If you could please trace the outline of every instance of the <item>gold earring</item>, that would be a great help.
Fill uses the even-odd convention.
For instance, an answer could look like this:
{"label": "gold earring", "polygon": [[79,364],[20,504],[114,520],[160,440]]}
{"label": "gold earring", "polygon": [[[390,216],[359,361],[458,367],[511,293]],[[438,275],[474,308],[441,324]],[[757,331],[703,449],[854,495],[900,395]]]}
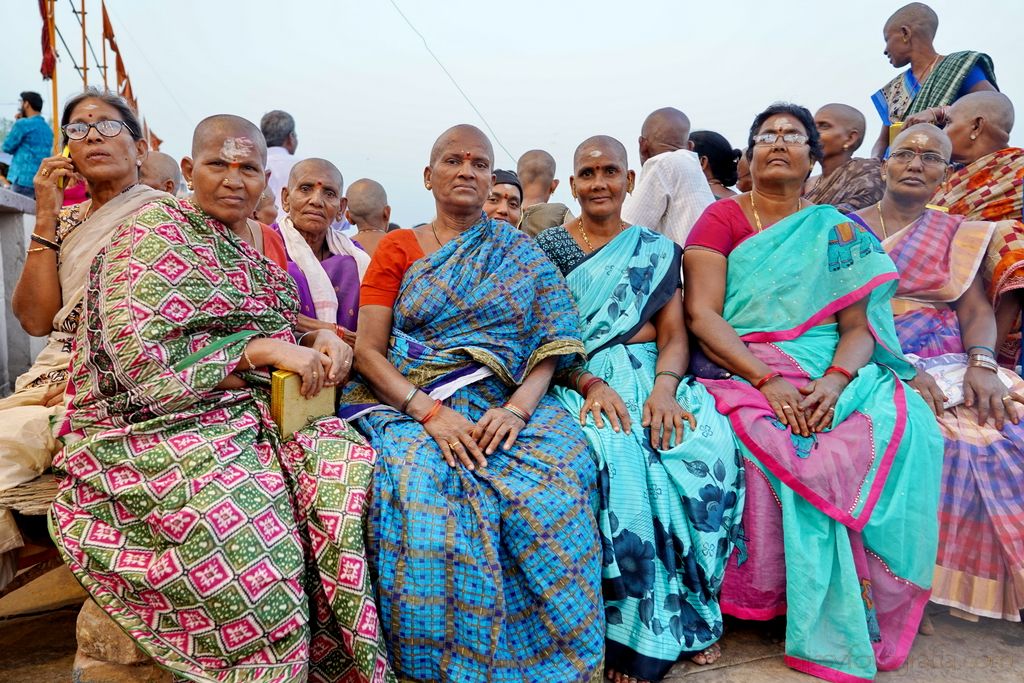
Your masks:
{"label": "gold earring", "polygon": [[432,188],[432,184],[428,181],[427,180],[424,184],[424,186],[427,190],[431,190]]}
{"label": "gold earring", "polygon": [[973,141],[977,139],[977,135],[975,134],[971,134],[970,137],[971,140]]}
{"label": "gold earring", "polygon": [[191,192],[194,188],[193,187],[193,183],[191,180],[187,180],[186,183],[187,187]]}
{"label": "gold earring", "polygon": [[848,150],[849,146],[849,144],[844,144],[842,149],[845,151]]}

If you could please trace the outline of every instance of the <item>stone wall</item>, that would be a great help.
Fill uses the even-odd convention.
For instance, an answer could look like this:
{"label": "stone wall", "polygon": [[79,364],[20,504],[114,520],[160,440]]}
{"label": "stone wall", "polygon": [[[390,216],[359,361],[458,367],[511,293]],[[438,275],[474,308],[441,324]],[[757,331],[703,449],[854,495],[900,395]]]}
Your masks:
{"label": "stone wall", "polygon": [[3,313],[0,317],[0,396],[5,396],[12,391],[17,377],[31,366],[33,360],[45,345],[45,338],[30,337],[23,329],[14,315],[11,300],[15,286],[24,266],[29,237],[34,226],[35,201],[0,187],[0,289],[0,297],[3,303]]}

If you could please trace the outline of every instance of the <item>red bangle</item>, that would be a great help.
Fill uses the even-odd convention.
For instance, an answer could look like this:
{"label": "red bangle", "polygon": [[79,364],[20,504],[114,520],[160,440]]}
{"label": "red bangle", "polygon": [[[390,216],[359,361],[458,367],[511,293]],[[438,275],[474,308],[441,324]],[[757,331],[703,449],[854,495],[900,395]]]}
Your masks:
{"label": "red bangle", "polygon": [[768,373],[754,384],[755,389],[759,390],[766,384],[773,379],[777,378],[782,377],[782,373],[777,371],[773,371]]}
{"label": "red bangle", "polygon": [[335,332],[338,337],[344,339],[346,329],[343,326],[335,324]]}
{"label": "red bangle", "polygon": [[442,406],[442,402],[439,400],[435,400],[434,404],[430,410],[424,415],[422,419],[418,420],[421,425],[425,424],[431,420],[439,411]]}
{"label": "red bangle", "polygon": [[828,367],[825,371],[823,376],[833,372],[841,374],[846,377],[849,382],[852,382],[854,378],[853,374],[847,370],[839,366],[834,365]]}
{"label": "red bangle", "polygon": [[587,397],[590,389],[595,383],[602,383],[605,381],[598,377],[593,377],[585,383],[580,393],[585,398]]}

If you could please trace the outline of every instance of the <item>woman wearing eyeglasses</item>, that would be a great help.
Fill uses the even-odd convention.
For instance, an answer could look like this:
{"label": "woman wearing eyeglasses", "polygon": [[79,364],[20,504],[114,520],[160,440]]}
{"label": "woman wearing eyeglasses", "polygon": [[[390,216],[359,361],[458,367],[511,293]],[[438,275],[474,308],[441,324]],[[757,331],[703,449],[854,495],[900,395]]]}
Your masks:
{"label": "woman wearing eyeglasses", "polygon": [[1024,596],[1018,588],[1024,580],[1024,490],[1009,473],[1024,471],[1024,426],[1019,425],[1024,386],[1019,376],[999,367],[995,359],[996,319],[984,286],[984,261],[987,249],[1002,227],[996,222],[968,220],[963,216],[928,208],[927,203],[947,176],[952,145],[946,134],[930,124],[908,127],[893,141],[892,152],[882,168],[887,190],[879,203],[852,216],[873,229],[900,271],[900,284],[893,302],[896,327],[904,351],[914,354],[919,376],[911,384],[934,409],[945,441],[940,539],[932,601],[954,608],[954,612],[1018,621],[1024,606]]}
{"label": "woman wearing eyeglasses", "polygon": [[937,516],[942,440],[926,402],[905,384],[916,372],[901,353],[889,303],[897,286],[897,271],[871,232],[828,206],[814,206],[801,199],[802,186],[822,149],[811,115],[804,107],[777,103],[755,117],[747,144],[753,184],[751,192],[712,204],[692,229],[684,255],[685,303],[689,324],[705,354],[719,367],[717,375],[701,368],[719,410],[730,418],[747,466],[744,523],[747,556],[734,554],[726,571],[721,598],[722,612],[747,619],[765,620],[787,614],[786,663],[796,669],[832,681],[872,680],[878,670],[897,669],[905,660],[928,598],[938,537]]}
{"label": "woman wearing eyeglasses", "polygon": [[[48,342],[30,369],[18,378],[14,394],[0,401],[0,490],[31,480],[49,467],[56,445],[50,429],[51,418],[62,410],[72,343],[79,322],[84,288],[92,259],[104,246],[114,227],[144,204],[166,194],[138,184],[138,172],[148,150],[135,114],[122,97],[89,89],[66,103],[61,122],[70,157],[54,156],[43,160],[35,177],[36,217],[22,272],[13,294],[13,310],[25,330],[33,336],[48,336]],[[75,171],[85,179],[92,199],[62,208],[64,191]]]}

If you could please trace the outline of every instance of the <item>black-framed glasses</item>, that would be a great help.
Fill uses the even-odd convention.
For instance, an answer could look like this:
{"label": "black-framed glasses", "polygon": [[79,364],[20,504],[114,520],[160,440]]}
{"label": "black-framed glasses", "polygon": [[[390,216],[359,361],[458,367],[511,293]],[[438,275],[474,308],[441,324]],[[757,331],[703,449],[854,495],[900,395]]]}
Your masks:
{"label": "black-framed glasses", "polygon": [[90,129],[94,128],[104,137],[115,137],[121,133],[122,129],[127,129],[129,133],[134,135],[134,131],[124,121],[116,120],[101,120],[93,123],[77,122],[66,124],[61,129],[69,140],[80,140],[85,138],[88,134]]}
{"label": "black-framed glasses", "polygon": [[910,164],[915,157],[920,157],[923,165],[934,167],[947,166],[950,162],[940,154],[933,152],[926,152],[920,153],[907,149],[899,149],[890,153],[889,158],[902,164]]}
{"label": "black-framed glasses", "polygon": [[780,139],[785,146],[799,146],[807,143],[809,139],[807,135],[796,133],[779,134],[772,132],[755,135],[752,142],[756,145],[774,145],[778,143]]}

